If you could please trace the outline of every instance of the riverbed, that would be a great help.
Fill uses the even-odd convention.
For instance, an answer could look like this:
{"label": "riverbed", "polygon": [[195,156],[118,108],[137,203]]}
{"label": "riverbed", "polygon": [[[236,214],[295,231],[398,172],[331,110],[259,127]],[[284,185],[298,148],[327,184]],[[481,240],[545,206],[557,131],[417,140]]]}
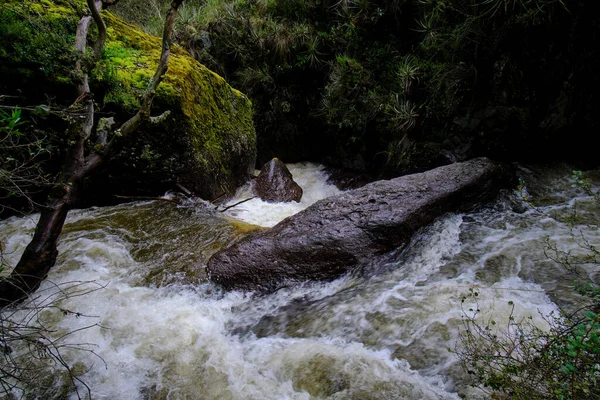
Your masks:
{"label": "riverbed", "polygon": [[[323,166],[307,163],[288,166],[305,193],[301,203],[271,204],[254,199],[222,212],[207,203],[177,205],[159,200],[71,211],[60,244],[58,262],[36,295],[39,302],[50,303],[58,287],[62,290],[55,306],[40,313],[39,320],[56,339],[68,332],[63,344],[78,344],[78,350],[66,347],[61,353],[68,363],[77,367],[79,396],[87,396],[86,384],[94,399],[429,399],[488,398],[478,389],[472,389],[455,353],[465,316],[464,296],[476,289],[481,318],[493,317],[500,323],[508,318],[514,303],[514,318],[530,318],[543,328],[546,314],[575,308],[581,300],[572,288],[573,279],[562,266],[548,258],[548,245],[574,253],[583,251],[576,237],[584,237],[592,245],[600,245],[597,201],[572,184],[569,166],[519,167],[524,187],[503,192],[496,201],[470,213],[446,215],[417,233],[408,247],[391,252],[332,282],[310,282],[262,296],[239,292],[225,292],[206,280],[205,264],[214,252],[252,230],[270,227],[321,199],[341,192],[327,181],[328,175]],[[0,241],[4,243],[6,262],[15,264],[32,234],[37,216],[0,220]],[[62,378],[57,373],[24,390],[46,399],[56,395]],[[241,188],[225,207],[252,196],[247,188]],[[595,278],[595,265],[582,265],[583,270]],[[70,297],[69,293],[82,290],[87,293]],[[70,390],[69,396],[77,399],[77,392]]]}

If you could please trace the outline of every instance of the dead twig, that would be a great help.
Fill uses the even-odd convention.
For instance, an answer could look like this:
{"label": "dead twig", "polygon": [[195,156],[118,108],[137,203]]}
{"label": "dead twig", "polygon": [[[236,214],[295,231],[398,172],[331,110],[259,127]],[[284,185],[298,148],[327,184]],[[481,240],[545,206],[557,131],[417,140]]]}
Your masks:
{"label": "dead twig", "polygon": [[246,199],[229,206],[224,208],[225,209],[220,210],[220,212],[224,212],[232,208],[249,201],[253,199],[257,198],[257,196],[252,196],[254,197],[248,198]]}

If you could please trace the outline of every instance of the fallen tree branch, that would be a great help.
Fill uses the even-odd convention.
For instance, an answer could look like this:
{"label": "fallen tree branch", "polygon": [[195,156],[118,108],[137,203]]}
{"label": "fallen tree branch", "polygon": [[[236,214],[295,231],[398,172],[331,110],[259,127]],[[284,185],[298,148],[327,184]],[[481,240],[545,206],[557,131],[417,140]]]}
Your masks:
{"label": "fallen tree branch", "polygon": [[181,184],[180,183],[176,183],[175,186],[177,188],[184,194],[189,197],[195,198],[196,196],[193,192],[185,187]]}
{"label": "fallen tree branch", "polygon": [[257,198],[257,196],[252,196],[254,197],[248,198],[246,199],[236,203],[221,210],[220,211],[220,212],[224,212],[232,208],[249,201],[253,199]]}
{"label": "fallen tree branch", "polygon": [[225,192],[223,193],[212,200],[211,199],[211,203],[213,203],[222,198],[227,194]]}

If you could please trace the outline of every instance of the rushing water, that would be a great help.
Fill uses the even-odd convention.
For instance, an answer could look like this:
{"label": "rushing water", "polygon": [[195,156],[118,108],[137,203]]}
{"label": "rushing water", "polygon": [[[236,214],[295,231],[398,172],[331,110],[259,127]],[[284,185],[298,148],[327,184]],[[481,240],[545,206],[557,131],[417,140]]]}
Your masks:
{"label": "rushing water", "polygon": [[[327,197],[341,193],[334,185],[326,183],[329,176],[324,170],[323,166],[309,163],[287,164],[287,166],[295,180],[302,188],[304,192],[300,202],[278,203],[268,203],[256,198],[242,204],[227,211],[228,215],[240,219],[249,223],[265,227],[271,227],[280,221],[306,208],[317,201]],[[234,199],[228,202],[225,206],[232,205],[244,199],[253,198],[250,185],[246,185],[238,190]]]}
{"label": "rushing water", "polygon": [[[71,212],[61,241],[59,261],[39,293],[73,282],[92,281],[90,294],[60,300],[60,308],[43,311],[40,322],[52,328],[56,336],[75,330],[65,341],[93,345],[93,352],[64,350],[63,356],[76,367],[95,399],[459,399],[459,394],[474,398],[486,396],[469,387],[453,353],[462,324],[461,299],[470,288],[477,287],[483,317],[509,318],[509,300],[515,302],[515,317],[532,316],[536,323],[544,325],[542,315],[575,305],[578,300],[563,269],[544,255],[547,240],[564,250],[581,251],[572,234],[582,234],[593,244],[600,245],[600,232],[586,224],[599,222],[594,201],[570,186],[568,168],[556,168],[542,173],[523,169],[529,193],[539,205],[536,209],[519,204],[515,193],[507,193],[494,204],[471,214],[448,214],[420,232],[406,249],[395,251],[332,283],[309,283],[261,297],[236,292],[225,293],[207,281],[203,266],[212,253],[252,228],[232,218],[267,227],[338,190],[326,183],[327,173],[313,164],[296,164],[290,169],[306,194],[301,204],[268,204],[255,199],[228,210],[226,216],[202,206],[179,207],[165,202],[146,202]],[[13,218],[0,222],[0,241],[4,242],[8,261],[15,263],[34,228],[35,218]],[[574,232],[565,222],[576,210],[579,224]],[[246,189],[241,189],[230,205],[250,196]]]}

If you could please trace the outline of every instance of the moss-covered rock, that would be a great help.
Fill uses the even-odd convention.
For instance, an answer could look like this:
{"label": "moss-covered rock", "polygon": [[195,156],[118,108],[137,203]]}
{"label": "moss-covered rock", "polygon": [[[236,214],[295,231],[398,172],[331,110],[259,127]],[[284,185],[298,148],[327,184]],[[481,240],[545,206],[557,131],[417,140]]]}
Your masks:
{"label": "moss-covered rock", "polygon": [[[256,137],[252,120],[252,105],[246,96],[229,86],[225,80],[196,61],[176,44],[172,49],[168,72],[158,89],[153,108],[153,114],[157,115],[169,109],[170,115],[160,124],[143,126],[137,135],[124,139],[122,152],[99,174],[87,184],[88,191],[116,193],[156,193],[168,189],[176,181],[205,198],[214,198],[224,193],[231,193],[254,169],[256,153]],[[11,72],[11,82],[0,80],[0,86],[5,93],[17,89],[24,93],[39,91],[41,86],[47,95],[67,105],[75,99],[69,93],[72,86],[67,68],[74,56],[72,41],[79,15],[86,10],[82,3],[60,0],[26,1],[12,1],[0,2],[0,17],[19,25],[19,31],[28,30],[20,42],[13,45],[0,36],[0,57],[4,70]],[[107,12],[102,12],[108,28],[108,37],[100,63],[91,75],[91,86],[103,114],[115,115],[116,122],[123,122],[137,110],[140,98],[155,70],[160,57],[161,41],[120,20]],[[63,36],[67,36],[60,50],[50,54],[42,53],[46,69],[57,73],[41,73],[35,59],[22,62],[24,50],[33,49],[46,32],[55,31],[57,24],[61,26]],[[0,31],[5,37],[13,31],[8,28]],[[38,93],[26,97],[40,101]],[[28,79],[15,81],[20,76]]]}

